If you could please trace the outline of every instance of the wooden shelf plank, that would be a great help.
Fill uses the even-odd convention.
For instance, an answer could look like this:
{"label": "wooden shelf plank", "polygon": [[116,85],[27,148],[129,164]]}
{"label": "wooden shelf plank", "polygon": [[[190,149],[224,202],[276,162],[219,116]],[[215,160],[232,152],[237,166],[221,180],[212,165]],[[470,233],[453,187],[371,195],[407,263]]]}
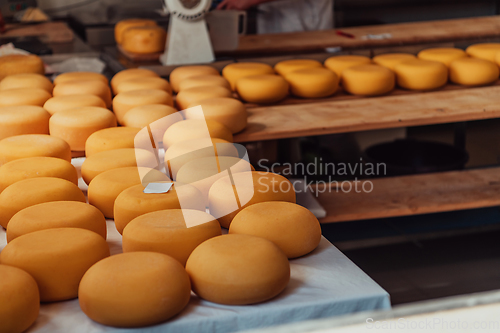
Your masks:
{"label": "wooden shelf plank", "polygon": [[235,136],[235,142],[245,142],[340,133],[370,130],[457,122],[496,118],[500,118],[500,86],[488,86],[488,87],[454,90],[445,90],[430,92],[369,98],[360,98],[344,100],[335,100],[319,101],[315,103],[258,107],[249,109],[249,123],[246,129]]}
{"label": "wooden shelf plank", "polygon": [[[344,28],[342,30],[355,36],[355,38],[347,38],[336,34],[334,30],[328,30],[290,33],[255,35],[247,35],[240,38],[239,45],[236,51],[226,52],[232,54],[262,54],[321,51],[329,47],[339,47],[347,49],[415,44],[492,38],[500,36],[500,17],[496,16],[418,22]],[[371,34],[375,35],[389,33],[393,36],[387,39],[363,39],[362,37]]]}
{"label": "wooden shelf plank", "polygon": [[[488,207],[500,205],[500,167],[491,168],[407,176],[372,179],[373,191],[369,193],[352,191],[345,193],[335,185],[318,185],[317,189],[319,194],[317,198],[319,202],[327,211],[327,216],[319,221],[323,223],[329,223],[412,215]],[[344,185],[344,189],[348,189],[348,185]],[[358,183],[359,190],[362,183]],[[368,191],[370,186],[366,185]]]}

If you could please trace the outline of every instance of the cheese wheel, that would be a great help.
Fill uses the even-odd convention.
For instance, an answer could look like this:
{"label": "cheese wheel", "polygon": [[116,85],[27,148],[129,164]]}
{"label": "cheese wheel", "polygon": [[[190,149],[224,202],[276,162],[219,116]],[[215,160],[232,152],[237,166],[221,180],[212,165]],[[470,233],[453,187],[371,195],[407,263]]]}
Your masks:
{"label": "cheese wheel", "polygon": [[65,82],[72,81],[87,81],[85,80],[100,81],[108,86],[109,82],[107,77],[99,73],[94,72],[77,71],[73,72],[69,72],[60,74],[54,79],[54,86]]}
{"label": "cheese wheel", "polygon": [[490,61],[478,58],[464,58],[453,61],[449,67],[450,81],[457,84],[472,86],[477,86],[489,84],[495,82],[499,76],[499,69],[497,65]]}
{"label": "cheese wheel", "polygon": [[250,103],[265,104],[271,104],[283,100],[288,95],[289,85],[283,77],[276,75],[256,75],[254,76],[247,76],[238,80],[236,86],[236,90],[241,98],[245,101]]}
{"label": "cheese wheel", "polygon": [[121,44],[122,44],[123,40],[123,34],[126,30],[130,28],[137,27],[157,26],[157,23],[153,20],[133,18],[132,19],[128,19],[119,21],[115,26],[114,31],[114,35],[116,43]]}
{"label": "cheese wheel", "polygon": [[420,51],[417,55],[419,59],[426,60],[436,61],[440,62],[449,67],[451,62],[455,60],[467,57],[467,53],[462,50],[457,48],[431,48]]}
{"label": "cheese wheel", "polygon": [[284,76],[288,75],[288,74],[297,70],[317,68],[322,68],[323,66],[319,61],[310,59],[293,59],[291,60],[286,60],[278,62],[274,67],[274,69],[279,75]]}
{"label": "cheese wheel", "polygon": [[[135,107],[131,109],[127,112],[123,118],[123,125],[131,127],[142,128],[158,120],[171,115],[176,115],[170,118],[175,119],[171,122],[173,123],[177,121],[183,120],[182,115],[174,108],[170,106],[161,104],[153,104],[149,105],[143,105]],[[161,134],[162,138],[164,130]],[[165,129],[169,127],[165,127]]]}
{"label": "cheese wheel", "polygon": [[168,255],[177,260],[184,266],[189,256],[196,247],[208,239],[221,235],[221,230],[219,222],[211,215],[203,211],[186,209],[168,209],[145,214],[135,218],[127,225],[123,231],[123,252],[135,252],[139,251],[156,252],[162,253]]}
{"label": "cheese wheel", "polygon": [[17,159],[9,162],[0,167],[0,193],[9,186],[24,179],[40,177],[52,177],[65,179],[77,185],[78,185],[78,177],[76,168],[69,162],[59,158],[40,156]]}
{"label": "cheese wheel", "polygon": [[116,118],[113,113],[106,109],[97,107],[82,107],[56,113],[49,120],[50,136],[58,137],[68,142],[72,151],[84,151],[87,138],[93,133],[104,128],[114,127],[117,125]]}
{"label": "cheese wheel", "polygon": [[42,62],[41,58],[35,55],[24,55],[15,54],[11,55],[5,55],[0,57],[0,80],[7,76],[12,75],[26,73],[44,74],[45,72],[43,61]]}
{"label": "cheese wheel", "polygon": [[168,148],[165,153],[165,165],[168,169],[171,176],[175,179],[178,171],[183,165],[193,160],[204,157],[227,156],[231,156],[238,157],[238,149],[231,143],[224,140],[215,138],[213,139],[199,138],[175,143]]}
{"label": "cheese wheel", "polygon": [[71,162],[71,153],[70,146],[63,140],[59,138],[47,135],[35,134],[25,134],[6,138],[0,141],[0,165],[1,165],[14,160],[28,157],[43,156],[60,158]]}
{"label": "cheese wheel", "polygon": [[221,76],[218,70],[211,66],[205,65],[196,65],[194,66],[183,66],[175,68],[170,74],[169,79],[170,77],[170,83],[172,87],[173,91],[178,92],[180,88],[180,84],[182,81],[195,76],[204,75],[210,75]]}
{"label": "cheese wheel", "polygon": [[99,80],[74,80],[72,81],[66,81],[59,84],[54,87],[53,94],[54,97],[60,96],[71,95],[92,95],[96,96],[100,98],[104,101],[107,108],[111,108],[111,92],[109,86]]}
{"label": "cheese wheel", "polygon": [[272,67],[268,65],[263,63],[247,62],[240,62],[238,63],[233,63],[228,65],[223,68],[222,73],[223,77],[227,79],[231,85],[231,87],[235,92],[237,89],[236,84],[239,79],[250,76],[263,75],[271,75],[275,73]]}
{"label": "cheese wheel", "polygon": [[88,184],[98,175],[106,171],[123,167],[148,166],[156,166],[157,162],[156,157],[149,151],[143,149],[127,148],[122,148],[113,150],[98,152],[86,158],[82,165],[81,169],[82,177],[86,184]]}
{"label": "cheese wheel", "polygon": [[[106,218],[113,218],[114,203],[119,194],[126,189],[135,185],[142,184],[145,186],[151,182],[160,182],[171,181],[165,174],[155,169],[131,167],[122,167],[103,172],[93,178],[88,187],[88,192],[87,190],[89,204],[90,204],[98,208]],[[141,175],[145,177],[141,181]]]}
{"label": "cheese wheel", "polygon": [[210,98],[223,97],[232,97],[232,92],[224,87],[216,86],[199,86],[182,90],[177,94],[176,101],[178,108],[182,110],[187,108],[191,106],[199,105],[199,101]]}
{"label": "cheese wheel", "polygon": [[264,238],[279,246],[289,259],[300,257],[313,251],[319,245],[321,238],[321,227],[317,218],[306,208],[294,203],[279,201],[273,201],[271,202],[262,202],[246,207],[237,214],[232,221],[229,230],[229,234],[240,234],[251,235]]}
{"label": "cheese wheel", "polygon": [[123,148],[134,148],[134,138],[141,129],[129,127],[112,127],[100,130],[93,133],[89,136],[85,144],[85,152],[87,158],[99,152],[113,150]]}
{"label": "cheese wheel", "polygon": [[72,95],[65,95],[61,96],[53,97],[47,100],[43,106],[51,116],[58,112],[65,111],[79,107],[90,106],[97,107],[106,108],[106,104],[101,98],[94,95],[84,94],[76,94]]}
{"label": "cheese wheel", "polygon": [[373,57],[372,61],[376,64],[387,68],[394,71],[396,66],[403,62],[416,59],[416,56],[412,54],[402,53],[386,53],[388,54],[384,54]]}
{"label": "cheese wheel", "polygon": [[12,136],[26,134],[49,134],[48,127],[50,115],[41,107],[37,106],[10,106],[6,107],[0,107],[0,140]]}
{"label": "cheese wheel", "polygon": [[465,51],[469,56],[495,62],[495,57],[500,51],[500,43],[480,43],[478,44],[474,44],[467,47]]}
{"label": "cheese wheel", "polygon": [[122,92],[130,91],[135,90],[154,89],[163,90],[168,93],[172,95],[172,89],[168,81],[162,78],[158,77],[149,77],[137,77],[119,82],[117,85],[117,89],[116,93],[118,94]]}
{"label": "cheese wheel", "polygon": [[7,243],[20,236],[33,232],[41,230],[57,228],[80,228],[89,230],[96,233],[105,239],[107,235],[106,222],[102,213],[95,207],[83,202],[73,201],[54,201],[34,205],[21,210],[12,217],[8,225],[7,232]]}
{"label": "cheese wheel", "polygon": [[216,303],[232,305],[242,305],[258,303],[274,298],[286,288],[290,278],[290,267],[287,257],[280,248],[271,242],[263,238],[247,235],[230,234],[212,238],[204,242],[193,251],[186,264],[186,270],[190,277],[193,291],[201,298]]}
{"label": "cheese wheel", "polygon": [[17,74],[8,76],[1,80],[0,85],[0,90],[5,90],[21,88],[37,88],[45,90],[51,95],[53,89],[53,85],[51,81],[43,75],[31,73],[25,73],[23,74]]}
{"label": "cheese wheel", "polygon": [[25,331],[34,323],[38,316],[40,307],[40,299],[38,287],[36,281],[26,272],[16,267],[4,265],[0,265],[0,275],[2,278],[0,285],[0,322],[2,323],[0,327],[0,333],[21,333]]}
{"label": "cheese wheel", "polygon": [[230,130],[233,134],[241,131],[247,126],[247,113],[246,108],[243,103],[233,98],[219,97],[200,100],[199,103],[203,111],[203,114],[195,109],[188,109],[184,112],[186,119],[201,119],[214,120],[220,123]]}
{"label": "cheese wheel", "polygon": [[15,88],[17,89],[0,90],[0,107],[5,106],[31,105],[36,106],[43,106],[51,97],[50,93],[43,89],[37,88]]}
{"label": "cheese wheel", "polygon": [[374,96],[386,94],[387,93],[394,89],[395,83],[395,74],[390,70],[382,66],[369,64],[367,65],[354,66],[344,70],[342,76],[342,84],[344,89],[349,93],[356,95]]}
{"label": "cheese wheel", "polygon": [[230,130],[220,123],[214,120],[188,119],[190,120],[179,121],[168,128],[165,132],[163,139],[163,145],[166,149],[174,144],[178,142],[201,138],[218,138],[229,142],[233,142],[233,137]]}
{"label": "cheese wheel", "polygon": [[448,80],[448,68],[442,63],[435,61],[423,60],[417,59],[400,63],[400,64],[395,67],[395,71],[397,79],[397,84],[403,88],[414,90],[429,90],[436,89],[446,84]]}
{"label": "cheese wheel", "polygon": [[114,210],[114,221],[117,230],[121,234],[128,223],[137,217],[151,212],[168,209],[192,209],[205,211],[202,195],[198,189],[188,184],[174,183],[173,187],[166,193],[143,193],[144,185],[137,185],[130,187],[119,194],[115,201]]}
{"label": "cheese wheel", "polygon": [[53,177],[38,177],[21,180],[9,186],[0,193],[0,225],[6,228],[10,220],[16,213],[25,208],[41,203],[55,201],[74,201],[87,202],[84,195],[78,186],[67,180]]}
{"label": "cheese wheel", "polygon": [[231,89],[229,82],[224,78],[220,76],[214,75],[196,75],[198,76],[193,76],[186,79],[180,82],[179,87],[179,91],[185,90],[191,88],[205,86],[219,86],[225,88],[229,90]]}
{"label": "cheese wheel", "polygon": [[0,263],[17,267],[24,270],[34,278],[38,285],[41,302],[50,302],[66,300],[76,298],[78,294],[78,285],[85,272],[94,264],[110,255],[109,247],[103,237],[94,232],[79,228],[54,228],[27,233],[9,242],[0,254]]}
{"label": "cheese wheel", "polygon": [[113,100],[113,110],[116,116],[119,123],[123,125],[123,118],[128,111],[133,108],[141,105],[160,104],[171,106],[173,106],[173,99],[171,95],[166,92],[162,90],[154,89],[145,89],[143,90],[136,90],[123,92],[115,96]]}
{"label": "cheese wheel", "polygon": [[335,93],[338,88],[339,82],[339,77],[331,70],[324,68],[308,68],[306,69],[297,70],[290,73],[285,76],[286,81],[289,83],[292,94],[299,97],[308,98],[320,98],[329,96]]}
{"label": "cheese wheel", "polygon": [[254,170],[253,166],[246,160],[231,156],[220,156],[216,157],[204,157],[189,161],[179,168],[176,177],[176,181],[195,186],[202,193],[204,206],[208,206],[208,194],[211,187],[217,180],[227,175],[229,169],[232,174],[233,175],[240,172],[248,172]]}
{"label": "cheese wheel", "polygon": [[104,325],[119,327],[141,327],[157,324],[167,320],[182,311],[189,302],[191,294],[189,277],[183,267],[174,259],[163,254],[150,252],[134,252],[114,255],[99,262],[90,268],[85,274],[81,281],[78,296],[81,310],[93,320]]}
{"label": "cheese wheel", "polygon": [[114,94],[117,94],[117,87],[121,82],[135,78],[152,77],[159,77],[158,74],[151,70],[140,68],[133,68],[129,69],[123,70],[114,75],[110,83]]}
{"label": "cheese wheel", "polygon": [[132,27],[125,30],[122,35],[122,41],[121,46],[125,51],[137,54],[147,54],[164,52],[166,40],[166,30],[157,26],[138,26],[136,27]]}
{"label": "cheese wheel", "polygon": [[225,228],[229,228],[232,220],[241,210],[251,205],[262,202],[273,201],[284,201],[294,203],[296,202],[296,197],[293,185],[288,179],[280,175],[268,172],[244,172],[232,175],[232,179],[228,176],[223,177],[215,182],[211,187],[209,191],[209,209],[211,214],[217,217],[221,225]]}
{"label": "cheese wheel", "polygon": [[357,55],[342,55],[340,56],[336,56],[330,57],[325,60],[324,64],[327,68],[336,73],[339,78],[341,78],[343,70],[355,66],[361,65],[368,64],[372,63],[371,59],[368,57]]}

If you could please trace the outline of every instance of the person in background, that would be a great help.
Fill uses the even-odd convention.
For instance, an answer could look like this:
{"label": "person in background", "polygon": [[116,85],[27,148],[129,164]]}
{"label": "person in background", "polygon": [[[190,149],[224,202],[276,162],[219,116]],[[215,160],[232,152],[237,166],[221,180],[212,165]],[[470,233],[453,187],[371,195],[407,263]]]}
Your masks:
{"label": "person in background", "polygon": [[278,33],[317,30],[333,29],[333,0],[221,0],[217,6],[216,9],[239,10],[246,10],[257,5],[257,33],[261,34],[266,33]]}

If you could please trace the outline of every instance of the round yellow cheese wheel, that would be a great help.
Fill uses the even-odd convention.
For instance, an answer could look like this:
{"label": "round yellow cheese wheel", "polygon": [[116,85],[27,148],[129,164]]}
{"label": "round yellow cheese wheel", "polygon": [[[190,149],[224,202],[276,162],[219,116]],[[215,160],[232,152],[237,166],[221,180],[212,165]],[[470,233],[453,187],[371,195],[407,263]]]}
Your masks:
{"label": "round yellow cheese wheel", "polygon": [[211,66],[205,65],[196,65],[194,66],[183,66],[175,68],[169,75],[170,81],[173,91],[178,92],[180,88],[180,83],[185,80],[192,77],[202,75],[210,75],[221,76],[218,70]]}
{"label": "round yellow cheese wheel", "polygon": [[219,86],[231,90],[231,87],[228,81],[224,78],[220,76],[216,75],[199,75],[190,77],[181,81],[179,85],[179,91],[185,90],[191,88],[205,86]]}
{"label": "round yellow cheese wheel", "polygon": [[26,134],[49,134],[48,127],[50,115],[41,107],[37,106],[9,106],[5,107],[0,107],[0,140],[12,136]]}
{"label": "round yellow cheese wheel", "polygon": [[152,166],[157,164],[156,158],[152,152],[143,149],[127,148],[120,148],[120,149],[98,152],[87,157],[83,163],[81,169],[82,177],[86,184],[88,184],[98,175],[106,171],[123,167],[148,166]]}
{"label": "round yellow cheese wheel", "polygon": [[449,67],[450,63],[455,60],[467,57],[467,53],[462,50],[457,48],[431,48],[420,51],[417,55],[419,59],[426,60],[436,61],[440,62]]}
{"label": "round yellow cheese wheel", "polygon": [[125,51],[138,54],[147,54],[164,52],[166,40],[166,30],[157,26],[135,26],[137,27],[132,27],[125,30],[122,35],[122,41],[121,46]]}
{"label": "round yellow cheese wheel", "polygon": [[416,56],[412,54],[402,53],[386,53],[388,54],[384,54],[373,57],[372,61],[376,64],[380,65],[394,71],[396,66],[403,62],[416,59]]}
{"label": "round yellow cheese wheel", "polygon": [[205,206],[200,191],[193,186],[186,184],[174,183],[173,187],[166,193],[144,193],[144,185],[137,185],[130,187],[119,194],[115,201],[114,210],[114,221],[117,229],[121,234],[128,223],[137,217],[151,212],[168,209],[191,209],[205,211]]}
{"label": "round yellow cheese wheel", "polygon": [[105,239],[107,235],[106,222],[104,216],[98,209],[93,206],[83,202],[73,201],[54,201],[34,205],[21,210],[12,217],[8,225],[7,232],[7,241],[10,242],[16,238],[29,233],[41,230],[57,228],[80,228],[89,230],[96,233]]}
{"label": "round yellow cheese wheel", "polygon": [[54,80],[54,85],[56,85],[69,81],[81,81],[85,80],[100,81],[108,86],[109,82],[109,81],[106,76],[103,75],[99,73],[91,72],[80,71],[76,71],[74,72],[70,72],[59,74]]}
{"label": "round yellow cheese wheel", "polygon": [[18,181],[9,186],[0,193],[0,225],[6,228],[11,218],[18,212],[25,208],[41,203],[55,201],[74,201],[87,202],[84,195],[78,186],[67,180],[53,177],[38,177],[34,178],[30,178]]}
{"label": "round yellow cheese wheel", "polygon": [[222,139],[229,142],[233,142],[233,137],[231,131],[226,127],[220,123],[214,120],[188,119],[190,120],[179,121],[168,128],[165,132],[163,139],[163,146],[167,149],[174,144],[178,142],[201,138],[209,139],[207,137]]}
{"label": "round yellow cheese wheel", "polygon": [[240,234],[251,235],[267,239],[279,246],[289,259],[303,256],[311,252],[319,245],[321,238],[321,227],[317,218],[307,209],[297,204],[283,201],[272,201],[270,202],[262,202],[246,207],[237,214],[232,221],[229,230],[229,234]]}
{"label": "round yellow cheese wheel", "polygon": [[113,110],[116,116],[119,123],[123,125],[123,118],[128,111],[133,108],[141,105],[160,104],[171,106],[173,106],[173,99],[171,95],[166,92],[162,90],[156,89],[145,89],[143,90],[136,90],[123,92],[115,96],[113,100]]}
{"label": "round yellow cheese wheel", "polygon": [[478,58],[462,58],[452,62],[449,67],[450,81],[457,84],[472,86],[477,86],[489,84],[495,82],[499,76],[499,70],[498,65],[490,61]]}
{"label": "round yellow cheese wheel", "polygon": [[203,114],[193,109],[188,109],[184,112],[186,119],[203,119],[214,120],[220,123],[229,129],[233,134],[241,131],[247,126],[247,113],[246,108],[243,103],[233,98],[221,97],[216,97],[198,101],[201,106],[203,111]]}
{"label": "round yellow cheese wheel", "polygon": [[112,127],[100,130],[93,133],[89,136],[85,144],[85,152],[87,158],[99,152],[124,148],[134,148],[134,138],[140,130],[139,128],[125,127]]}
{"label": "round yellow cheese wheel", "polygon": [[363,65],[372,63],[372,61],[369,57],[357,55],[343,55],[339,56],[335,56],[331,57],[325,60],[324,64],[327,68],[336,73],[339,78],[341,78],[343,70],[354,66]]}
{"label": "round yellow cheese wheel", "polygon": [[211,215],[203,211],[186,209],[168,209],[149,213],[139,216],[134,219],[127,225],[123,231],[123,252],[135,252],[139,251],[156,252],[162,253],[168,255],[177,260],[184,266],[189,256],[196,247],[208,239],[221,235],[221,230],[219,222]]}
{"label": "round yellow cheese wheel", "polygon": [[500,43],[480,43],[478,44],[474,44],[467,47],[465,51],[469,56],[482,59],[487,60],[494,62],[496,56],[500,51]]}
{"label": "round yellow cheese wheel", "polygon": [[115,26],[114,31],[114,35],[116,43],[121,44],[122,44],[123,40],[123,33],[128,29],[134,27],[157,26],[157,23],[153,20],[134,18],[130,19],[128,19],[119,21]]}
{"label": "round yellow cheese wheel", "polygon": [[168,168],[171,177],[176,178],[178,170],[186,163],[199,158],[214,156],[231,156],[238,157],[238,149],[231,143],[224,140],[215,138],[213,139],[201,138],[178,142],[172,145],[166,150],[164,159],[166,168]]}
{"label": "round yellow cheese wheel", "polygon": [[266,64],[262,63],[248,62],[241,62],[237,63],[233,63],[228,65],[223,68],[222,73],[223,77],[227,79],[231,85],[234,92],[237,88],[236,85],[238,80],[242,78],[250,76],[263,75],[270,75],[275,74],[274,69],[270,66]]}
{"label": "round yellow cheese wheel", "polygon": [[37,157],[30,157],[13,160],[5,164],[0,167],[0,193],[9,186],[21,180],[30,178],[41,177],[54,177],[68,180],[78,186],[78,177],[76,168],[69,162],[59,158],[51,157],[39,156]]}
{"label": "round yellow cheese wheel", "polygon": [[317,68],[322,68],[323,66],[320,61],[309,59],[293,59],[289,60],[279,61],[274,67],[274,70],[280,75],[285,76],[292,72],[297,70]]}
{"label": "round yellow cheese wheel", "polygon": [[41,302],[50,302],[66,300],[76,298],[78,294],[78,285],[85,272],[94,264],[110,255],[109,247],[103,237],[94,232],[79,228],[55,228],[36,231],[20,236],[8,243],[0,254],[0,263],[17,267],[24,270],[34,278],[38,285]]}
{"label": "round yellow cheese wheel", "polygon": [[51,99],[51,94],[46,91],[46,90],[38,88],[15,88],[17,89],[0,90],[0,107],[5,106],[29,105],[38,106],[44,106],[47,100]]}
{"label": "round yellow cheese wheel", "polygon": [[0,80],[7,76],[17,74],[27,73],[44,74],[45,72],[43,61],[42,62],[41,58],[35,55],[21,55],[16,54],[12,55],[5,55],[0,57]]}
{"label": "round yellow cheese wheel", "polygon": [[[251,205],[262,202],[273,201],[283,201],[295,203],[296,199],[295,191],[292,183],[283,176],[269,172],[254,172],[249,173],[245,172],[234,174],[232,176],[233,182],[228,175],[216,181],[211,187],[209,191],[209,210],[211,214],[217,217],[221,225],[225,228],[229,228],[232,220],[241,210]],[[235,193],[238,197],[238,201],[236,200]]]}
{"label": "round yellow cheese wheel", "polygon": [[189,302],[191,294],[191,289],[189,277],[183,267],[175,259],[163,254],[151,252],[133,252],[114,255],[99,262],[90,268],[83,277],[80,284],[78,296],[81,310],[93,320],[104,325],[119,327],[142,327],[161,323],[181,312]]}
{"label": "round yellow cheese wheel", "polygon": [[339,82],[339,77],[331,70],[324,68],[308,68],[306,69],[297,70],[289,73],[285,76],[286,81],[289,83],[292,94],[299,97],[308,98],[320,98],[329,96],[335,93],[338,88]]}
{"label": "round yellow cheese wheel", "polygon": [[54,97],[60,96],[71,95],[94,95],[102,99],[105,103],[107,108],[110,108],[112,99],[111,96],[111,91],[108,85],[104,83],[99,80],[74,80],[72,81],[66,81],[59,84],[54,87],[53,94]]}
{"label": "round yellow cheese wheel", "polygon": [[[114,203],[119,194],[126,189],[135,185],[142,184],[145,186],[151,182],[166,182],[171,180],[164,174],[156,169],[154,169],[131,167],[122,167],[103,172],[95,177],[90,183],[87,190],[89,204],[90,204],[98,208],[106,218],[113,218]],[[141,176],[145,176],[143,180],[141,180]]]}
{"label": "round yellow cheese wheel", "polygon": [[0,140],[0,165],[1,165],[14,160],[28,157],[43,156],[60,158],[71,162],[71,152],[69,144],[59,138],[47,135],[37,134],[27,134],[23,135],[13,136]]}
{"label": "round yellow cheese wheel", "polygon": [[195,186],[203,194],[203,202],[205,206],[208,206],[208,194],[211,187],[217,180],[227,175],[227,170],[230,170],[233,175],[240,172],[249,172],[254,170],[253,167],[247,160],[232,156],[220,156],[216,157],[204,157],[192,160],[180,167],[175,178],[178,182]]}
{"label": "round yellow cheese wheel", "polygon": [[283,100],[288,95],[289,85],[283,77],[276,75],[268,75],[260,75],[248,76],[238,79],[236,86],[236,90],[241,98],[246,102],[262,104],[268,104],[277,102]]}
{"label": "round yellow cheese wheel", "polygon": [[193,106],[199,105],[199,101],[210,98],[223,97],[232,97],[232,92],[224,87],[216,86],[199,86],[182,90],[178,93],[176,99],[176,103],[179,109],[183,110]]}
{"label": "round yellow cheese wheel", "polygon": [[154,89],[163,90],[172,95],[172,89],[168,81],[162,78],[158,77],[151,77],[145,76],[147,77],[137,77],[123,81],[119,82],[117,85],[117,89],[116,93],[118,94],[122,92],[130,91],[135,90]]}
{"label": "round yellow cheese wheel", "polygon": [[58,137],[68,142],[72,151],[84,151],[87,138],[93,133],[104,128],[115,127],[117,124],[115,115],[107,109],[96,107],[81,107],[59,112],[51,117],[49,122],[50,136]]}
{"label": "round yellow cheese wheel", "polygon": [[53,89],[53,85],[51,81],[43,75],[31,73],[25,73],[23,74],[17,74],[8,76],[1,80],[0,85],[0,90],[5,90],[21,88],[37,88],[45,90],[51,95]]}
{"label": "round yellow cheese wheel", "polygon": [[344,89],[349,93],[356,95],[374,96],[378,95],[382,95],[387,93],[394,89],[395,83],[395,76],[392,71],[384,67],[377,65],[368,64],[366,65],[355,66],[345,69],[342,73],[342,84]]}
{"label": "round yellow cheese wheel", "polygon": [[[161,104],[153,104],[149,105],[143,105],[135,107],[131,109],[127,112],[123,118],[123,125],[131,127],[142,128],[158,120],[163,118],[177,113],[178,111],[174,108],[170,106]],[[173,122],[179,121],[183,119],[179,112],[176,116],[172,116]]]}
{"label": "round yellow cheese wheel", "polygon": [[53,97],[47,100],[43,106],[46,111],[53,115],[58,112],[64,111],[72,109],[79,107],[90,106],[97,107],[106,108],[106,104],[101,98],[94,95],[86,94],[75,94],[73,95],[65,95],[61,96]]}
{"label": "round yellow cheese wheel", "polygon": [[117,94],[117,87],[121,82],[135,78],[152,77],[159,77],[158,74],[151,70],[140,68],[133,68],[129,69],[123,70],[114,75],[110,83],[114,94]]}
{"label": "round yellow cheese wheel", "polygon": [[190,277],[193,291],[201,298],[216,303],[232,305],[242,305],[258,303],[274,298],[286,288],[290,278],[290,267],[287,257],[278,246],[263,238],[247,235],[230,234],[212,238],[204,242],[193,251],[186,264],[186,270]]}
{"label": "round yellow cheese wheel", "polygon": [[397,78],[397,84],[403,88],[413,90],[429,90],[436,89],[446,84],[448,80],[448,68],[442,63],[434,61],[415,59],[416,60],[405,61],[396,66],[394,70]]}
{"label": "round yellow cheese wheel", "polygon": [[0,333],[21,333],[25,331],[34,323],[38,316],[40,307],[40,299],[38,287],[36,281],[26,272],[16,267],[5,265],[0,265],[0,275],[2,278],[0,285],[0,320],[1,324],[0,329]]}

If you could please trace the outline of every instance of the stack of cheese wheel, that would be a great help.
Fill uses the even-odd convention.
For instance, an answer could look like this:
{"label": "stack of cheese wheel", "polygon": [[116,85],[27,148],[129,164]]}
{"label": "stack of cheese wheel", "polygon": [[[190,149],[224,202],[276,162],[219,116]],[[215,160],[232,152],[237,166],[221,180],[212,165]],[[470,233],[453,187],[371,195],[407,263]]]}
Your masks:
{"label": "stack of cheese wheel", "polygon": [[33,55],[20,55],[16,54],[14,55],[5,55],[0,57],[0,80],[10,75],[28,73],[41,74],[45,74],[45,70],[43,62],[39,56]]}
{"label": "stack of cheese wheel", "polygon": [[124,50],[131,53],[142,54],[147,54],[163,52],[165,48],[166,38],[166,32],[164,28],[159,27],[155,21],[144,19],[126,19],[118,22],[115,26],[115,42]]}

